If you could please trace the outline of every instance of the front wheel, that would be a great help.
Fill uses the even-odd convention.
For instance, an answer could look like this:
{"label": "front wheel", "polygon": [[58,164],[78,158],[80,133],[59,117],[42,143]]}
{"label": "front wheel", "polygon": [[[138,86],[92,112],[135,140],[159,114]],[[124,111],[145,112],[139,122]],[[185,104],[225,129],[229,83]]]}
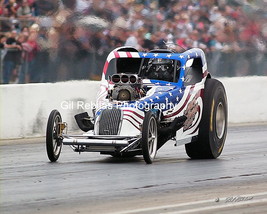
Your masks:
{"label": "front wheel", "polygon": [[144,159],[147,164],[151,164],[153,161],[156,155],[157,149],[158,136],[158,132],[157,127],[158,129],[157,122],[155,115],[151,112],[148,112],[145,116],[143,124],[142,135],[142,150]]}
{"label": "front wheel", "polygon": [[62,141],[59,136],[60,128],[59,129],[59,124],[62,123],[62,119],[60,114],[57,110],[53,110],[50,114],[48,120],[46,132],[46,148],[48,157],[51,162],[56,162],[58,159],[60,155],[62,146]]}
{"label": "front wheel", "polygon": [[195,141],[185,145],[187,155],[193,159],[203,158],[206,159],[213,159],[219,157],[223,149],[226,137],[227,131],[227,119],[228,117],[226,92],[222,83],[215,79],[207,79],[205,85],[204,91],[203,108],[203,112],[201,121],[199,127],[199,134]]}

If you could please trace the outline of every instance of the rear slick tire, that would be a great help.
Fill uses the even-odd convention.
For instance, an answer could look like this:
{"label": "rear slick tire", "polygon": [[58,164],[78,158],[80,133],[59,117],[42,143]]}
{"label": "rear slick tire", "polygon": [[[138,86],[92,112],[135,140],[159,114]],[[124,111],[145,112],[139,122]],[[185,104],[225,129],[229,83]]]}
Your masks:
{"label": "rear slick tire", "polygon": [[203,112],[201,121],[199,127],[199,135],[195,140],[190,143],[185,145],[186,152],[189,157],[193,159],[215,159],[220,156],[223,149],[227,133],[228,111],[226,93],[223,84],[219,81],[215,79],[207,79],[205,85],[204,91],[203,108]]}

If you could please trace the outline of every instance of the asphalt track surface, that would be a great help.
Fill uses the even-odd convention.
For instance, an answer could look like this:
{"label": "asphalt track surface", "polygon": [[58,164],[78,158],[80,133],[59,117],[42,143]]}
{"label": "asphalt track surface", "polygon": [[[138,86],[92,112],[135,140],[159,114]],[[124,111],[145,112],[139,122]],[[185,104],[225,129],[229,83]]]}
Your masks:
{"label": "asphalt track surface", "polygon": [[236,126],[229,128],[227,139],[222,155],[217,160],[190,160],[184,150],[184,146],[174,148],[174,144],[171,140],[159,150],[155,162],[151,165],[146,165],[141,157],[119,159],[101,155],[97,153],[74,153],[69,147],[64,146],[58,163],[50,163],[46,155],[44,138],[5,141],[1,141],[0,146],[0,207],[0,214],[11,213],[26,214],[37,213],[125,213],[215,213],[267,213],[267,124],[256,125]]}

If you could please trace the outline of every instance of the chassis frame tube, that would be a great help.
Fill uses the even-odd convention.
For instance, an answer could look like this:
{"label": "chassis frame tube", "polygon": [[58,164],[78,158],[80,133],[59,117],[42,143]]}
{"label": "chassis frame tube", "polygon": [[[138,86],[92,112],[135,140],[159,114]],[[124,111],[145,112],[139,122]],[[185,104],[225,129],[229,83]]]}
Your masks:
{"label": "chassis frame tube", "polygon": [[127,146],[129,145],[129,141],[127,140],[113,140],[95,139],[86,139],[68,138],[64,138],[62,142],[65,145],[77,145],[94,146]]}

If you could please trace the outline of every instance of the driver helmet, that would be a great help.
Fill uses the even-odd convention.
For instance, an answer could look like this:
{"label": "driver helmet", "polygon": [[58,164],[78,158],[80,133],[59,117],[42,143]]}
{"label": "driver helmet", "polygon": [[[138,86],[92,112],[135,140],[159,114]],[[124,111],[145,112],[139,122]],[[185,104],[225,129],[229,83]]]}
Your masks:
{"label": "driver helmet", "polygon": [[168,81],[173,81],[173,60],[169,59],[155,58],[151,59],[150,59],[148,64],[149,64],[148,78],[153,79]]}

